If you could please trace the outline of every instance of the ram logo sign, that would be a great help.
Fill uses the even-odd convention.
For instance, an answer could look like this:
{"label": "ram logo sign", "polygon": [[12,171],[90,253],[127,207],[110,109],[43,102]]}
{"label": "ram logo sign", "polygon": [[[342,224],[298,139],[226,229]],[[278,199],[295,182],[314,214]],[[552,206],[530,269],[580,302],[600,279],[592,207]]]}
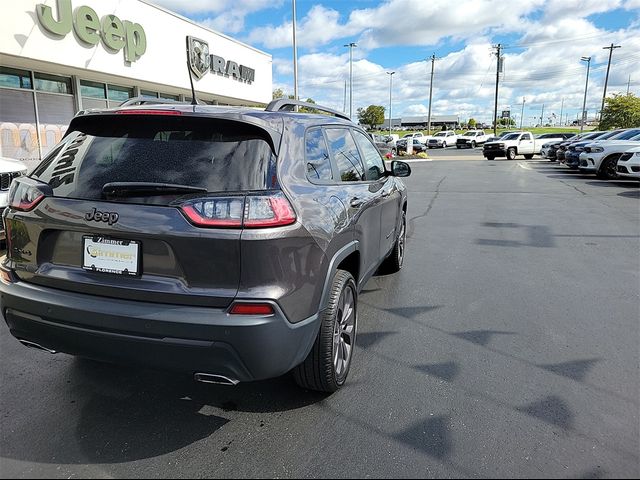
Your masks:
{"label": "ram logo sign", "polygon": [[209,46],[207,42],[193,37],[187,37],[189,66],[194,75],[199,79],[203,77],[210,71],[215,74],[236,80],[243,83],[252,84],[255,80],[255,69],[246,66],[230,60],[228,61],[222,57],[217,55],[209,54]]}
{"label": "ram logo sign", "polygon": [[187,37],[188,45],[189,66],[194,75],[199,79],[203,77],[209,71],[210,63],[209,46],[205,41],[192,37]]}

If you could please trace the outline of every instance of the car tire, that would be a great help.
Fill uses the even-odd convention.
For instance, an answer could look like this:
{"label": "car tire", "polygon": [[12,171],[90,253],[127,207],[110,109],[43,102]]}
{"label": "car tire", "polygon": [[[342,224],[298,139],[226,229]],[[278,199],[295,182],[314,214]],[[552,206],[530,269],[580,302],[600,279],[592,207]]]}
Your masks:
{"label": "car tire", "polygon": [[442,148],[447,148],[447,143],[445,142],[443,142]]}
{"label": "car tire", "polygon": [[476,148],[476,143],[477,142],[473,141],[471,143],[471,148],[474,149]]}
{"label": "car tire", "polygon": [[488,160],[494,160],[495,158],[495,156],[491,155],[487,155],[486,158]]}
{"label": "car tire", "polygon": [[351,365],[355,344],[357,328],[357,288],[356,283],[351,273],[339,269],[334,276],[330,291],[329,305],[320,315],[320,328],[311,351],[303,363],[293,369],[293,375],[296,382],[302,388],[323,392],[332,393],[341,388],[345,383]]}
{"label": "car tire", "polygon": [[406,242],[406,214],[403,210],[401,224],[401,229],[392,251],[390,255],[384,260],[379,269],[379,272],[383,274],[392,274],[400,271],[403,265]]}
{"label": "car tire", "polygon": [[461,146],[457,145],[456,147],[457,149],[461,149]]}
{"label": "car tire", "polygon": [[596,175],[598,178],[611,180],[619,178],[616,170],[617,164],[618,156],[614,155],[607,158],[603,161]]}
{"label": "car tire", "polygon": [[509,148],[506,153],[506,156],[508,160],[515,160],[516,156],[516,149],[512,147],[513,148]]}
{"label": "car tire", "polygon": [[533,159],[534,155],[532,154],[526,154],[525,153],[524,158],[528,160]]}
{"label": "car tire", "polygon": [[397,155],[397,150],[396,148],[392,148],[391,151],[391,152],[394,156]]}

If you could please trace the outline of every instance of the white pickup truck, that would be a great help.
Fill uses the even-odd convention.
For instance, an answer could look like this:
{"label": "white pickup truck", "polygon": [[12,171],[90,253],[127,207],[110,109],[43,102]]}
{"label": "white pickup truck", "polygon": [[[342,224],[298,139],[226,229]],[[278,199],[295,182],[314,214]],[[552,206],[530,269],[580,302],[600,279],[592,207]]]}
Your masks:
{"label": "white pickup truck", "polygon": [[488,135],[482,130],[470,130],[459,136],[456,142],[456,146],[458,149],[463,148],[474,148],[478,145],[483,144],[489,139],[489,135]]}
{"label": "white pickup truck", "polygon": [[422,144],[426,144],[427,140],[432,137],[430,137],[425,135],[421,132],[416,132],[412,133],[409,133],[404,135],[402,138],[405,139],[409,138],[413,138],[417,140]]}
{"label": "white pickup truck", "polygon": [[483,153],[484,157],[489,160],[493,160],[497,157],[505,157],[510,160],[514,160],[517,155],[522,155],[527,159],[533,158],[534,154],[540,151],[541,144],[537,145],[533,135],[531,132],[524,131],[511,133],[496,141],[488,142],[484,144]]}

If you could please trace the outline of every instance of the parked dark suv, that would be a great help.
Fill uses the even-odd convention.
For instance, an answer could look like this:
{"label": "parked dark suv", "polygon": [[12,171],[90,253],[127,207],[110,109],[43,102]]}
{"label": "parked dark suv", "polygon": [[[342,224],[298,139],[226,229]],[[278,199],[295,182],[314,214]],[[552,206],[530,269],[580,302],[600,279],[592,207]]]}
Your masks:
{"label": "parked dark suv", "polygon": [[[407,194],[400,177],[411,174],[408,164],[394,161],[390,172],[367,134],[342,114],[317,106],[282,99],[271,103],[265,110],[175,104],[126,106],[111,110],[81,112],[72,121],[64,139],[29,176],[15,179],[10,195],[10,205],[4,216],[8,243],[7,256],[1,264],[1,310],[13,336],[26,346],[113,362],[142,364],[192,373],[198,381],[229,384],[274,377],[292,370],[301,387],[333,392],[346,382],[356,338],[358,291],[376,271],[395,272],[403,266]],[[334,116],[290,112],[295,104],[325,111]]]}

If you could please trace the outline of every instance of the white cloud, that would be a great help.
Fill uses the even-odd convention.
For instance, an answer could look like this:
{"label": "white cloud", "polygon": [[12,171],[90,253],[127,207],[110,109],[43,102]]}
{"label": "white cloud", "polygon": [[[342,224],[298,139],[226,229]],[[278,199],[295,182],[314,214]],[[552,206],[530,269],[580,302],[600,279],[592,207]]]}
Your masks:
{"label": "white cloud", "polygon": [[153,0],[157,4],[173,11],[188,15],[199,14],[210,15],[199,23],[209,28],[219,31],[230,33],[237,33],[243,31],[245,27],[245,17],[249,14],[268,8],[279,7],[285,0],[168,0]]}

